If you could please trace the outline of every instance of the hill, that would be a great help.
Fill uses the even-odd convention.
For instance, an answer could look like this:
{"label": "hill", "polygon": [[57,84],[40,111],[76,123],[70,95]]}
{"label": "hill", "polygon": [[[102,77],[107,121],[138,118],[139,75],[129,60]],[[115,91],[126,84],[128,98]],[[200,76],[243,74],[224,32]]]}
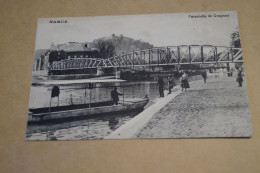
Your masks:
{"label": "hill", "polygon": [[94,44],[97,40],[104,40],[112,42],[115,47],[115,51],[116,55],[133,51],[133,50],[137,50],[148,49],[153,48],[153,45],[147,42],[145,42],[141,40],[136,40],[132,38],[126,37],[121,34],[120,36],[113,35],[109,37],[104,37],[94,40],[93,41]]}

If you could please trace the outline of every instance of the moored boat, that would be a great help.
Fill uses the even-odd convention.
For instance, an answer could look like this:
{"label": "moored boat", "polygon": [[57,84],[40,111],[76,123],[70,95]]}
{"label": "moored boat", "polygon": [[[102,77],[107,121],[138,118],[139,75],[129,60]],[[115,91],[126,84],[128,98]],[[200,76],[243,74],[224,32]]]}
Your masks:
{"label": "moored boat", "polygon": [[130,99],[122,101],[119,101],[118,105],[114,105],[111,101],[102,102],[98,102],[89,104],[84,104],[70,105],[53,107],[52,106],[50,110],[49,107],[30,109],[29,108],[28,121],[29,123],[36,122],[48,121],[52,120],[63,119],[81,117],[86,117],[96,115],[103,115],[109,113],[113,113],[125,111],[130,111],[138,109],[143,109],[146,104],[147,104],[149,100],[148,98],[143,98],[145,99]]}
{"label": "moored boat", "polygon": [[[124,93],[123,95],[123,99],[118,101],[118,105],[114,105],[112,101],[91,102],[91,92],[90,94],[90,103],[76,104],[72,102],[68,105],[61,106],[57,106],[51,107],[51,103],[49,107],[34,108],[30,108],[28,112],[28,123],[43,122],[55,120],[59,120],[72,119],[74,118],[95,116],[106,115],[110,113],[126,112],[139,109],[143,109],[145,105],[149,102],[149,98],[136,98],[128,99],[124,98]],[[41,83],[41,85],[51,86],[51,87],[55,86],[57,90],[57,88],[70,86],[71,87],[76,88],[80,86],[84,88],[92,89],[94,83],[104,83],[125,82],[122,80],[105,79],[107,80],[84,80],[62,81],[63,80],[57,81],[52,81]]]}

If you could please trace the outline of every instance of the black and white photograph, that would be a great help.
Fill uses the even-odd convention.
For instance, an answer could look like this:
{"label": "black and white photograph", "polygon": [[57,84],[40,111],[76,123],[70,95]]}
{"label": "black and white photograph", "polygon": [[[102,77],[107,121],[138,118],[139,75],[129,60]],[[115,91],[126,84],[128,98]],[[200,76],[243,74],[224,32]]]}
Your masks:
{"label": "black and white photograph", "polygon": [[107,16],[47,18],[38,18],[33,62],[25,140],[31,141],[52,140],[122,139],[183,138],[245,137],[252,137],[252,132],[244,65],[240,38],[237,11],[219,11],[217,12],[175,13]]}

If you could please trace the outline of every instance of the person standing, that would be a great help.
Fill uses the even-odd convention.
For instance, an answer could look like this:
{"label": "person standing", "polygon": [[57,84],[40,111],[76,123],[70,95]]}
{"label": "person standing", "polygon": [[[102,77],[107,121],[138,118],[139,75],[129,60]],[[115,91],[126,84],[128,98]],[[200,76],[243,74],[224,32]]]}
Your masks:
{"label": "person standing", "polygon": [[113,104],[118,105],[119,97],[117,96],[121,95],[120,96],[124,94],[122,94],[117,92],[117,87],[114,87],[114,90],[111,91],[111,96]]}
{"label": "person standing", "polygon": [[203,76],[204,82],[205,83],[206,83],[207,75],[207,73],[205,69],[204,68],[201,74],[202,78]]}
{"label": "person standing", "polygon": [[241,67],[238,71],[237,75],[237,79],[236,79],[239,85],[238,87],[242,87],[243,77],[242,76],[242,72]]}
{"label": "person standing", "polygon": [[159,91],[160,97],[164,97],[164,82],[162,77],[159,77],[156,87],[159,85]]}
{"label": "person standing", "polygon": [[184,88],[186,92],[186,88],[190,88],[188,81],[188,75],[186,71],[185,70],[181,78],[181,82],[182,92]]}
{"label": "person standing", "polygon": [[172,77],[168,77],[168,87],[169,91],[168,94],[171,94],[172,90],[174,84],[173,79]]}

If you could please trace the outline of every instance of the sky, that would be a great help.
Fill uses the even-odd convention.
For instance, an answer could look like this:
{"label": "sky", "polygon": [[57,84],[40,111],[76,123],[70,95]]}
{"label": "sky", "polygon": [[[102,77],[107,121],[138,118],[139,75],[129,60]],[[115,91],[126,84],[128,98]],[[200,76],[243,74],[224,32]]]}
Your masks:
{"label": "sky", "polygon": [[[114,34],[118,36],[122,34],[127,37],[148,42],[156,47],[166,46],[189,45],[203,45],[208,44],[216,46],[229,46],[231,33],[238,27],[237,16],[236,11],[224,11],[226,12],[181,13],[152,14],[144,15],[132,15],[110,16],[83,17],[71,18],[46,18],[38,19],[37,26],[35,49],[49,49],[51,43],[57,44],[61,44],[69,42],[90,42],[97,38],[108,37]],[[67,20],[67,23],[49,23],[50,20],[55,20],[57,19]],[[204,15],[208,17],[191,18],[191,16],[199,16]],[[225,15],[229,17],[213,17],[216,15]],[[212,15],[212,18],[207,16]]]}

